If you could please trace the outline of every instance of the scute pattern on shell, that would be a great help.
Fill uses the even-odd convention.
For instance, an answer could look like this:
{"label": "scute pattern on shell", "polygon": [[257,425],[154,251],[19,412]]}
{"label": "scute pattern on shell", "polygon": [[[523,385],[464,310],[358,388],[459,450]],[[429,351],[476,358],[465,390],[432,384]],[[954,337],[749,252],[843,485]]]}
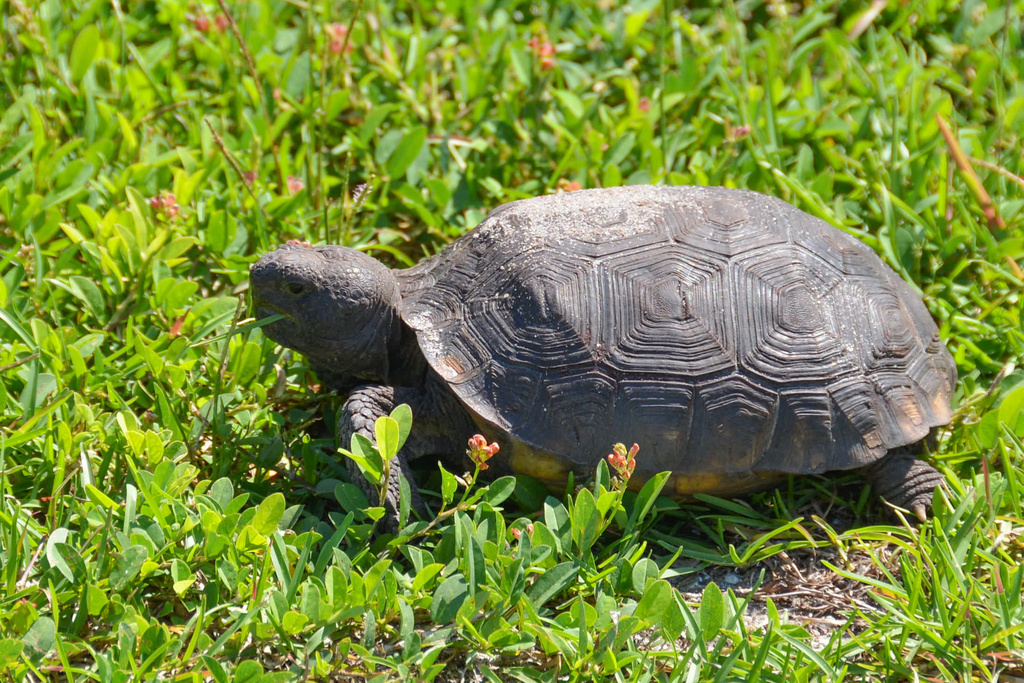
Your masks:
{"label": "scute pattern on shell", "polygon": [[949,421],[949,397],[955,384],[955,367],[918,295],[861,242],[779,200],[748,191],[692,187],[628,187],[574,192],[514,202],[497,209],[480,226],[436,256],[399,275],[404,297],[403,319],[415,330],[428,361],[471,409],[518,440],[581,465],[592,462],[614,442],[641,443],[640,472],[722,473],[758,470],[801,473],[858,467],[878,459],[889,449],[921,440],[932,427]]}

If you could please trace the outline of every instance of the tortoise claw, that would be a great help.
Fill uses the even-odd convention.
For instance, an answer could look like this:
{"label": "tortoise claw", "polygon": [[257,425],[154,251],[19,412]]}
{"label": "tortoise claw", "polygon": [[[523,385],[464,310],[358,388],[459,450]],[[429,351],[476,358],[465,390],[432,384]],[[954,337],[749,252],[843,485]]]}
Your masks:
{"label": "tortoise claw", "polygon": [[924,524],[928,522],[928,517],[927,510],[925,506],[921,504],[917,504],[912,507],[911,511],[916,517],[920,523]]}

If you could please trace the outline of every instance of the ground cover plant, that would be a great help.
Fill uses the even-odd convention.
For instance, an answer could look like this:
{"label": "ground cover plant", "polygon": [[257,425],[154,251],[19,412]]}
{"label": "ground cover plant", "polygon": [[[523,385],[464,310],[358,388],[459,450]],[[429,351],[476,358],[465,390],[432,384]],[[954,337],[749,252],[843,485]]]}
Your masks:
{"label": "ground cover plant", "polygon": [[[545,681],[1020,680],[1024,675],[1024,329],[1021,322],[1024,246],[1022,2],[807,2],[422,2],[1,0],[0,22],[0,676],[5,680],[541,680]],[[888,513],[854,476],[806,477],[736,502],[706,497],[683,505],[656,496],[657,482],[627,494],[614,466],[554,497],[523,480],[485,480],[428,466],[421,482],[438,517],[394,535],[372,535],[374,511],[347,478],[329,428],[338,399],[321,393],[304,362],[265,340],[245,306],[248,264],[287,238],[346,243],[400,266],[433,253],[502,202],[549,192],[644,182],[741,186],[781,197],[864,240],[922,294],[960,368],[955,417],[928,458],[947,475],[930,520],[918,526]],[[392,454],[416,420],[402,410],[380,424],[379,450]],[[373,475],[381,455],[364,446],[357,455]]]}

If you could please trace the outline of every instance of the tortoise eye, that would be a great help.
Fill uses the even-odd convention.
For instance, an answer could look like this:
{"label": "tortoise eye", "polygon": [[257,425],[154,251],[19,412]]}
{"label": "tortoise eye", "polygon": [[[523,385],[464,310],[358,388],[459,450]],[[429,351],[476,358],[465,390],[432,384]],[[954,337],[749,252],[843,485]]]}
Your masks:
{"label": "tortoise eye", "polygon": [[290,294],[294,296],[300,296],[304,294],[308,291],[308,287],[303,282],[291,281],[284,284],[285,290]]}

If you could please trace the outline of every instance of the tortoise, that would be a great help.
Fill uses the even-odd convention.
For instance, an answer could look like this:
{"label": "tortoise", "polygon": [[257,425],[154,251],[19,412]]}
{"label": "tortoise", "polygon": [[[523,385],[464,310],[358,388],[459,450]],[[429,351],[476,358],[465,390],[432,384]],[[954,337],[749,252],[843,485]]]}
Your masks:
{"label": "tortoise", "polygon": [[304,355],[325,386],[347,394],[337,430],[344,445],[356,431],[372,439],[374,421],[400,403],[410,403],[417,423],[393,470],[386,502],[393,510],[411,458],[457,454],[476,431],[501,444],[501,470],[532,476],[555,488],[570,474],[588,475],[616,441],[642,445],[633,481],[671,471],[663,493],[681,498],[701,491],[727,497],[766,487],[788,475],[859,469],[882,497],[923,519],[941,474],[917,456],[932,429],[951,420],[950,398],[956,383],[956,368],[920,296],[862,242],[778,199],[750,191],[707,187],[631,186],[577,191],[520,200],[498,207],[477,227],[414,267],[394,271],[362,252],[347,247],[284,244],[251,267],[252,298],[259,317],[281,312],[285,317],[262,328],[271,339]]}

